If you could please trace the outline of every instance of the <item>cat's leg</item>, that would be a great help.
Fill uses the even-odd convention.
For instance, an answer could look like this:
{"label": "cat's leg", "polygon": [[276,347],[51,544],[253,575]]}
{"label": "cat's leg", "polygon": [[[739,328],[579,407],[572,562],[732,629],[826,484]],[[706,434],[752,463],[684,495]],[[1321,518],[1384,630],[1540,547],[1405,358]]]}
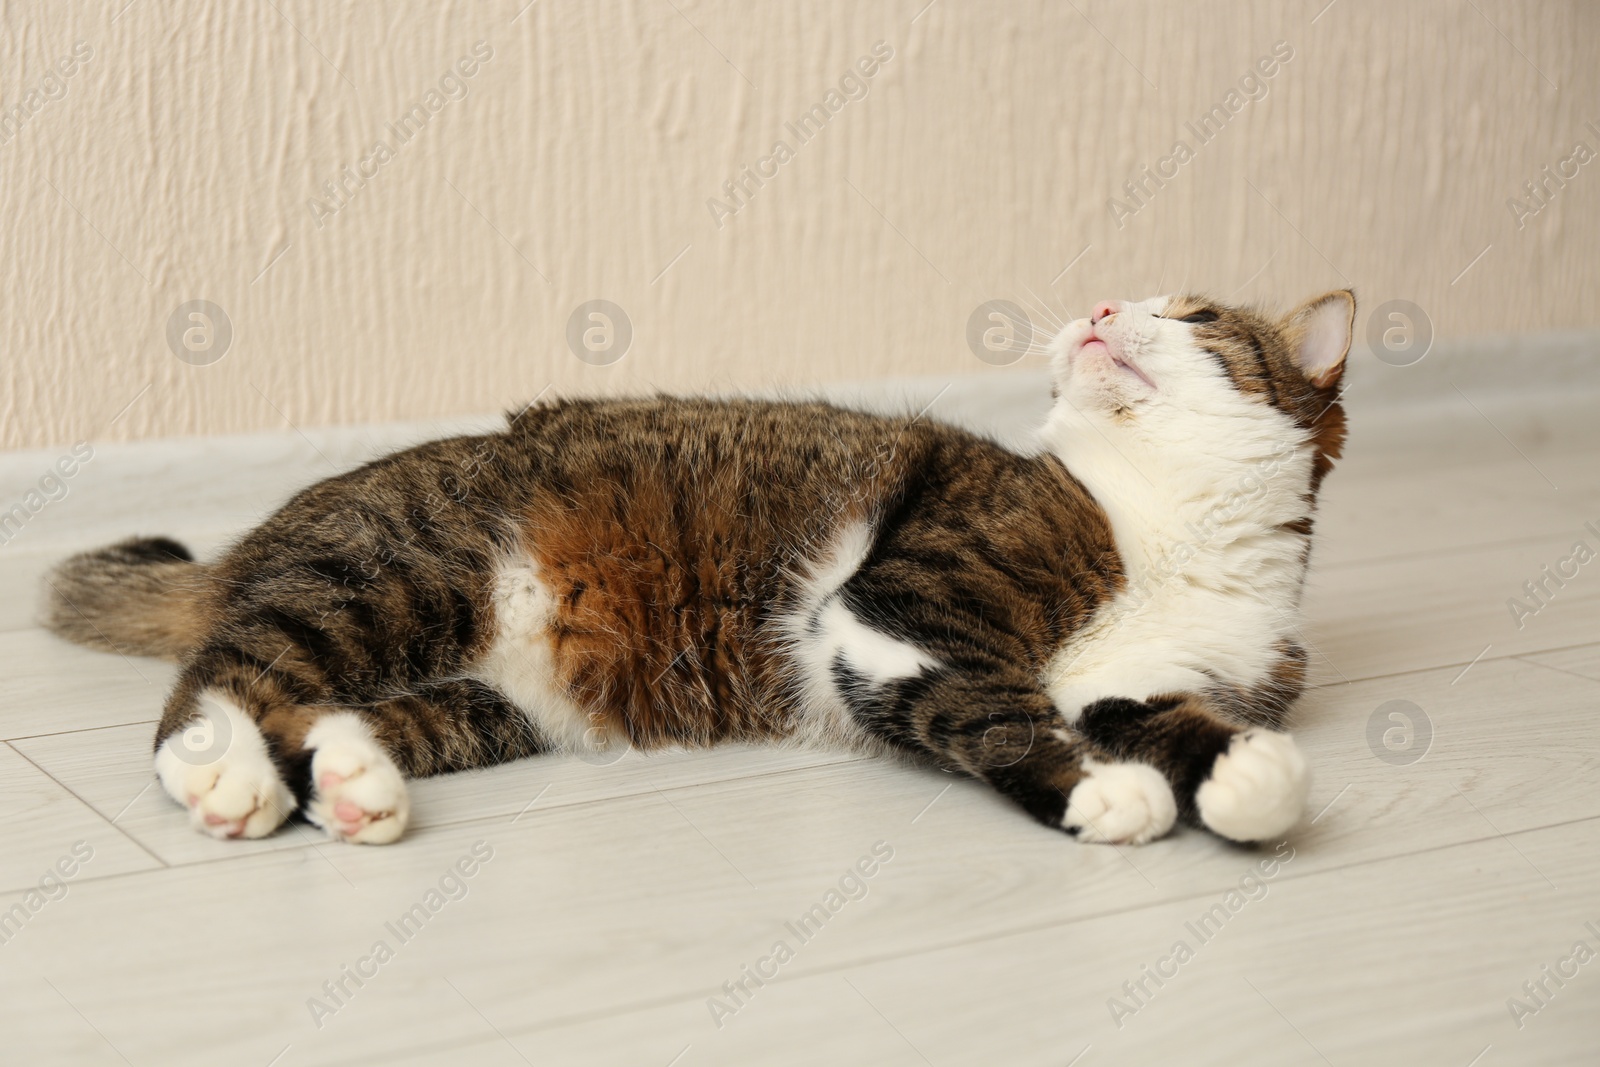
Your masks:
{"label": "cat's leg", "polygon": [[189,809],[194,827],[217,837],[259,837],[270,833],[297,811],[337,840],[376,844],[394,842],[403,832],[411,814],[405,779],[519,758],[539,750],[528,719],[498,691],[477,681],[458,679],[423,682],[405,693],[366,700],[353,700],[307,678],[308,672],[246,666],[230,655],[202,650],[187,666],[159,727],[156,742],[156,771],[167,793]]}
{"label": "cat's leg", "polygon": [[1290,736],[1269,726],[1244,724],[1226,710],[1231,702],[1221,695],[1191,694],[1136,700],[1108,697],[1085,706],[1075,725],[1093,743],[1121,759],[1141,762],[1157,769],[1171,785],[1180,817],[1231,840],[1245,842],[1277,839],[1296,824],[1303,812],[1310,785],[1309,765]]}
{"label": "cat's leg", "polygon": [[1165,776],[1145,761],[1122,758],[1096,745],[1069,726],[1038,682],[1016,670],[966,671],[939,666],[877,684],[841,663],[835,672],[853,720],[864,733],[895,747],[931,757],[942,765],[983,780],[1045,825],[1071,833],[1083,842],[1142,844],[1168,833],[1177,818],[1176,800]]}

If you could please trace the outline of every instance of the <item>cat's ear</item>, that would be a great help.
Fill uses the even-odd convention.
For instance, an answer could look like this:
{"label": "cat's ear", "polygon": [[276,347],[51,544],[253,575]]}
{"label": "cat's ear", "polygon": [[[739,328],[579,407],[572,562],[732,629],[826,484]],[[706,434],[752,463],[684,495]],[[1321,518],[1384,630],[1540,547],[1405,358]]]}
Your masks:
{"label": "cat's ear", "polygon": [[1335,290],[1306,302],[1284,318],[1282,328],[1297,366],[1311,383],[1320,388],[1329,388],[1339,381],[1351,343],[1356,300],[1350,290]]}

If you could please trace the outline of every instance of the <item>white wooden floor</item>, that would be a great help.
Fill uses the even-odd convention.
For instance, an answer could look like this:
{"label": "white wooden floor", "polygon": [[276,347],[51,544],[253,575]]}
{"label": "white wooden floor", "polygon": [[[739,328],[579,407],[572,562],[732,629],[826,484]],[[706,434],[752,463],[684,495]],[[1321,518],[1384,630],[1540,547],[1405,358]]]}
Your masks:
{"label": "white wooden floor", "polygon": [[[24,1064],[676,1064],[1263,1064],[1567,1064],[1600,1062],[1600,958],[1555,984],[1577,941],[1600,953],[1600,560],[1588,564],[1518,629],[1506,602],[1583,540],[1600,549],[1600,437],[1594,397],[1512,404],[1450,395],[1434,407],[1356,410],[1350,456],[1329,481],[1308,607],[1318,686],[1301,704],[1299,732],[1317,773],[1307,822],[1282,849],[1250,852],[1189,831],[1139,850],[1083,846],[1034,825],[978,786],[939,775],[826,753],[735,749],[626,758],[609,768],[552,758],[416,784],[414,830],[386,849],[326,844],[303,826],[258,843],[220,843],[196,835],[151,780],[149,738],[172,668],[68,647],[31,625],[37,576],[64,552],[133,533],[168,533],[208,549],[241,530],[302,483],[439,428],[391,428],[98,448],[93,459],[0,552],[0,910],[18,904],[0,946],[0,1062]],[[875,847],[893,853],[807,942],[790,928]],[[1014,424],[997,401],[1024,379],[1009,377],[997,388],[963,382],[934,412]],[[0,456],[0,508],[22,499],[57,454]],[[793,951],[769,982],[736,999],[723,991],[784,941]],[[402,938],[395,924],[419,902],[428,920]],[[1194,927],[1219,902],[1227,921],[1201,939]],[[493,855],[457,881],[450,874],[475,850]]]}

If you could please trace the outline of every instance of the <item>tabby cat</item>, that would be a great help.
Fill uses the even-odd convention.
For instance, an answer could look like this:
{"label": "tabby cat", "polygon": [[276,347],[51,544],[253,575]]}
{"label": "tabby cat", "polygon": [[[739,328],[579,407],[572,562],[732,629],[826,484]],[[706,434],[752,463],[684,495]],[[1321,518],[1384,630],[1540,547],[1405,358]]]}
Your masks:
{"label": "tabby cat", "polygon": [[909,757],[987,782],[1040,822],[1088,842],[1147,843],[1185,819],[1235,842],[1277,838],[1301,817],[1309,784],[1307,763],[1282,726],[1307,672],[1296,630],[1318,489],[1345,439],[1339,389],[1356,306],[1350,291],[1329,292],[1281,317],[1189,295],[1100,304],[1050,342],[1055,406],[1028,454],[923,417],[876,417],[820,403],[658,398],[559,401],[525,407],[500,432],[424,443],[309,487],[210,564],[166,538],[136,539],[66,560],[47,578],[45,625],[83,645],[175,658],[182,667],[155,736],[155,774],[200,831],[219,837],[263,837],[296,813],[342,841],[379,844],[399,839],[410,817],[406,780],[549,752],[611,752],[770,738],[829,743]]}

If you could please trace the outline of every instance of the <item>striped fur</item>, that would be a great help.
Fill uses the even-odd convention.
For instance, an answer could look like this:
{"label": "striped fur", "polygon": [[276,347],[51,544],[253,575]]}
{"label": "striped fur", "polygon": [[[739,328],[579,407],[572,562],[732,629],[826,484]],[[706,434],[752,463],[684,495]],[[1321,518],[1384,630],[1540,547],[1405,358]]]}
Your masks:
{"label": "striped fur", "polygon": [[[881,418],[822,404],[687,399],[567,400],[520,410],[502,432],[424,444],[307,488],[211,564],[197,564],[169,540],[136,540],[66,560],[49,578],[45,624],[85,645],[178,658],[182,669],[155,738],[163,782],[208,833],[257,837],[297,809],[346,840],[393,841],[408,811],[400,781],[555,750],[611,750],[765,739],[825,740],[917,758],[988,782],[1041,821],[1091,840],[1148,840],[1182,817],[1234,837],[1282,831],[1285,812],[1256,813],[1246,779],[1224,780],[1227,767],[1279,767],[1277,806],[1292,805],[1304,778],[1275,736],[1303,683],[1305,658],[1293,636],[1317,490],[1344,438],[1337,391],[1354,303],[1341,291],[1279,318],[1186,295],[1126,305],[1069,326],[1055,342],[1056,407],[1035,451],[1023,454],[928,418]],[[260,734],[267,772],[235,751],[199,760],[181,746],[206,715]]]}

